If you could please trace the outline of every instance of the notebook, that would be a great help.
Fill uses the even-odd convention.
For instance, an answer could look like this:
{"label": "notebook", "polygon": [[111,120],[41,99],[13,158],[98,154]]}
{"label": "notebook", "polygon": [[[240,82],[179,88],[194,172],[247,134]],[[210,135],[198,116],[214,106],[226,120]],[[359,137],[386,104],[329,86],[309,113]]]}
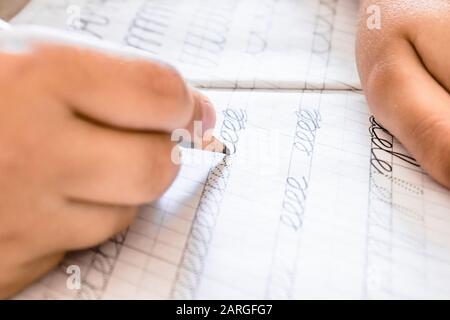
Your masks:
{"label": "notebook", "polygon": [[[232,149],[234,155],[226,156],[194,150],[183,150],[183,166],[173,186],[157,201],[144,206],[129,229],[96,248],[69,254],[57,268],[15,298],[84,299],[384,299],[450,298],[450,193],[431,179],[401,145],[370,113],[356,77],[352,50],[357,2],[348,0],[194,1],[149,0],[145,1],[59,1],[35,0],[13,22],[43,24],[138,47],[176,65],[191,83],[201,88],[217,107],[218,121],[215,134]],[[78,267],[82,281],[80,288],[71,288],[72,266]]]}
{"label": "notebook", "polygon": [[89,37],[109,40],[141,49],[176,66],[193,85],[206,88],[227,88],[312,89],[360,89],[353,57],[357,2],[352,0],[211,0],[64,0],[35,0],[12,21],[17,24],[29,23],[45,25],[81,33]]}

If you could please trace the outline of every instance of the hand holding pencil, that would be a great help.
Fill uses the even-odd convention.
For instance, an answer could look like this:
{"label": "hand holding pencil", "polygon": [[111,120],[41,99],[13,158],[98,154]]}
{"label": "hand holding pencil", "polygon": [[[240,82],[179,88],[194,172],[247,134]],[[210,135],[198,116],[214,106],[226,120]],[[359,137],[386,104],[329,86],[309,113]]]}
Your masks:
{"label": "hand holding pencil", "polygon": [[[181,127],[191,132],[193,121],[202,121],[204,131],[215,126],[215,111],[208,99],[187,85],[174,69],[157,61],[103,48],[97,48],[78,40],[61,38],[59,34],[38,30],[12,30],[0,30],[0,94],[2,98],[0,131],[2,154],[0,161],[2,214],[0,221],[3,239],[10,239],[0,243],[3,256],[0,262],[0,297],[10,296],[54,267],[66,252],[95,246],[127,227],[135,217],[139,205],[155,200],[166,190],[175,178],[180,168],[171,159],[172,148],[178,148],[176,142],[171,141],[171,132]],[[224,147],[214,139],[207,144],[215,146],[212,151],[222,152]]]}

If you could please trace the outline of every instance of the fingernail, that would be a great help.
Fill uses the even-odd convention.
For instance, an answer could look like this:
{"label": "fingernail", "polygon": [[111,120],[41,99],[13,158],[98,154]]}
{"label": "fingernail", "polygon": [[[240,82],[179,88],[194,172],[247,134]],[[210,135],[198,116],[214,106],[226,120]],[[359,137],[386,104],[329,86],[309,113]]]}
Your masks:
{"label": "fingernail", "polygon": [[204,132],[215,127],[216,121],[216,113],[214,107],[208,98],[202,96],[201,101],[202,122],[202,126],[203,132]]}

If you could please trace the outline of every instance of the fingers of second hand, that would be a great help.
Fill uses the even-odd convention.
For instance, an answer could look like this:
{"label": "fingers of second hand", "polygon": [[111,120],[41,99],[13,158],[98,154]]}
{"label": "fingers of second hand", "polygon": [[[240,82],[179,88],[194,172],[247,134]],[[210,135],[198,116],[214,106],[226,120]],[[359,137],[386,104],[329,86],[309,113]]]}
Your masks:
{"label": "fingers of second hand", "polygon": [[429,73],[424,67],[419,56],[409,42],[403,40],[396,42],[398,55],[389,57],[389,61],[385,62],[381,67],[373,68],[370,77],[365,77],[371,80],[366,82],[366,95],[376,117],[406,148],[432,177],[446,186],[450,188],[450,166],[444,155],[448,154],[450,143],[440,137],[448,135],[450,126],[448,121],[450,113],[448,108],[450,97],[446,91]]}

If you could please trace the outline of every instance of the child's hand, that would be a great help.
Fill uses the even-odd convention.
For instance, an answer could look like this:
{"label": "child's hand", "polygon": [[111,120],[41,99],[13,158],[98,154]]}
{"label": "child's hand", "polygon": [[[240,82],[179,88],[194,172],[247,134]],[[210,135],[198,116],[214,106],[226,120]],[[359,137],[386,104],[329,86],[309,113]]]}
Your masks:
{"label": "child's hand", "polygon": [[168,67],[148,62],[131,62],[89,51],[60,46],[41,46],[32,53],[24,55],[0,54],[0,291],[0,297],[10,296],[55,266],[67,251],[86,248],[97,245],[127,227],[135,216],[138,205],[155,199],[164,192],[177,175],[178,167],[170,160],[174,145],[169,137],[173,129],[190,127],[194,119],[204,119],[206,127],[212,127],[215,121],[213,108],[198,94],[188,88],[178,74]]}
{"label": "child's hand", "polygon": [[[362,83],[372,111],[380,122],[395,135],[416,158],[430,175],[443,184],[450,188],[450,18],[450,2],[441,0],[428,0],[424,1],[410,0],[365,0],[362,5],[357,44],[357,57]],[[370,30],[367,24],[367,8],[371,5],[376,5],[368,10],[373,14],[379,7],[381,15],[381,28]]]}

